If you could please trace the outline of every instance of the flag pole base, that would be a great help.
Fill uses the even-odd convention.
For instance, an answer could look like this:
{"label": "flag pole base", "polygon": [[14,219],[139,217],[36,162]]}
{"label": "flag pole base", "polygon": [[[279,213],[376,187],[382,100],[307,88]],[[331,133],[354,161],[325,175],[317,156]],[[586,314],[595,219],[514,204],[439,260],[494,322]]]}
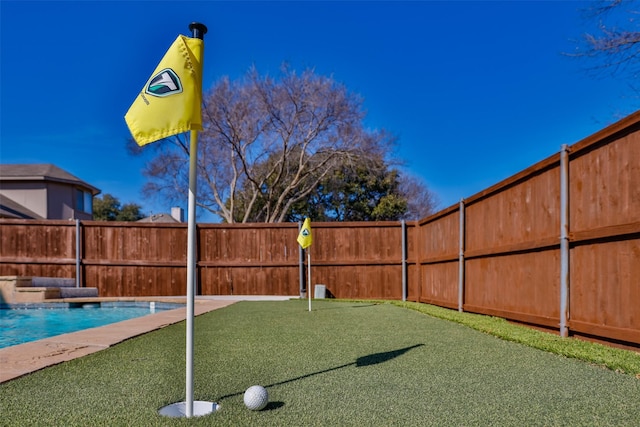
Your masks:
{"label": "flag pole base", "polygon": [[[163,407],[158,411],[159,415],[176,418],[179,417],[187,417],[186,402],[178,402]],[[193,401],[193,416],[202,416],[210,414],[220,409],[220,405],[214,402],[202,401]]]}

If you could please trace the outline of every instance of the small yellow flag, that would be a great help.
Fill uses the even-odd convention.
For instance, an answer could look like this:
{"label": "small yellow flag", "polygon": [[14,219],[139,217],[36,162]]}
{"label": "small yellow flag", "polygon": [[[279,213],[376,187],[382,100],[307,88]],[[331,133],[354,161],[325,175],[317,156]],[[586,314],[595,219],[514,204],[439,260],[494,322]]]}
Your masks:
{"label": "small yellow flag", "polygon": [[301,229],[297,238],[297,241],[304,250],[311,245],[313,240],[312,237],[311,223],[309,218],[306,218]]}
{"label": "small yellow flag", "polygon": [[136,98],[125,116],[125,120],[133,137],[140,146],[171,136],[191,130],[202,130],[201,114],[202,92],[202,60],[203,40],[196,38],[191,38],[180,35],[170,47],[150,78]]}

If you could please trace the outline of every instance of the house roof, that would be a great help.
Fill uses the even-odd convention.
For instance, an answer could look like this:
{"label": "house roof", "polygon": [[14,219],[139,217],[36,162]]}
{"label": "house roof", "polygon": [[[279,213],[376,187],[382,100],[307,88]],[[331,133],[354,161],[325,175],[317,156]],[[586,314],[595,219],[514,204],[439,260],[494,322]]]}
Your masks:
{"label": "house roof", "polygon": [[78,185],[89,189],[94,196],[100,193],[99,189],[81,180],[75,176],[52,164],[2,164],[0,168],[0,181],[52,181]]}
{"label": "house roof", "polygon": [[32,211],[9,198],[1,194],[0,195],[0,218],[28,219],[42,219],[44,218]]}
{"label": "house roof", "polygon": [[138,222],[144,222],[165,223],[176,223],[180,222],[178,221],[173,217],[169,214],[165,213],[161,213],[159,214],[155,214],[148,217],[146,217],[137,221]]}

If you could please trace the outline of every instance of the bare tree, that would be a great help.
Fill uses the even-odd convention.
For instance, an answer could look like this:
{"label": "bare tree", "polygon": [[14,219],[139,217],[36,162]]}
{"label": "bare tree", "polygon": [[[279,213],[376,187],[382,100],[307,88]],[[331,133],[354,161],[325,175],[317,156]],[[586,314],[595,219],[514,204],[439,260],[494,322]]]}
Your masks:
{"label": "bare tree", "polygon": [[[364,163],[369,156],[379,156],[388,152],[389,137],[387,133],[367,130],[363,125],[364,113],[361,99],[331,78],[320,76],[308,69],[299,75],[284,65],[278,78],[260,75],[252,68],[242,80],[232,82],[227,77],[219,81],[204,98],[203,129],[199,137],[198,170],[198,205],[230,223],[252,221],[257,215],[265,222],[282,222],[293,205],[309,196],[323,179],[340,167]],[[172,200],[183,197],[188,185],[188,167],[189,145],[183,137],[175,137],[156,144],[156,155],[147,163],[144,173],[151,180],[145,187],[145,193],[161,195]]]}
{"label": "bare tree", "polygon": [[418,220],[426,217],[436,212],[437,207],[440,203],[435,193],[431,191],[421,178],[405,172],[401,174],[400,185],[400,194],[407,200],[407,210],[401,219],[410,220]]}
{"label": "bare tree", "polygon": [[638,76],[640,69],[640,12],[640,6],[636,0],[600,0],[592,2],[592,7],[586,11],[587,20],[595,21],[595,31],[584,34],[582,40],[573,56],[590,58],[593,62],[592,70],[609,70],[615,75],[622,78],[630,77],[632,83]]}

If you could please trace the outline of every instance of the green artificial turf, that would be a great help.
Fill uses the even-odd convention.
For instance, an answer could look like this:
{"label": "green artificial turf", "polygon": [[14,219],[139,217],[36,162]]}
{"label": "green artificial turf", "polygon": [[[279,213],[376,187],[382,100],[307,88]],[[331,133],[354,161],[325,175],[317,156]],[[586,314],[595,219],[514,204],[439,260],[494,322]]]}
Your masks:
{"label": "green artificial turf", "polygon": [[[101,352],[52,367],[0,385],[0,425],[14,426],[175,426],[190,425],[243,426],[528,426],[543,425],[602,426],[637,426],[640,419],[640,379],[594,364],[498,338],[462,325],[388,303],[315,300],[311,313],[305,300],[272,302],[242,302],[195,318],[194,399],[219,402],[221,409],[210,415],[188,419],[173,419],[157,415],[159,407],[185,399],[185,327],[183,322],[127,341]],[[259,383],[268,389],[271,401],[265,410],[253,413],[243,406],[242,394],[246,388]],[[639,359],[637,353],[625,352]]]}
{"label": "green artificial turf", "polygon": [[408,302],[391,301],[387,302],[379,301],[379,303],[387,303],[415,310],[431,316],[456,322],[509,341],[520,343],[538,349],[600,365],[616,371],[633,375],[640,379],[640,353],[576,339],[569,339],[553,334],[510,323],[502,318],[460,312],[427,304]]}

